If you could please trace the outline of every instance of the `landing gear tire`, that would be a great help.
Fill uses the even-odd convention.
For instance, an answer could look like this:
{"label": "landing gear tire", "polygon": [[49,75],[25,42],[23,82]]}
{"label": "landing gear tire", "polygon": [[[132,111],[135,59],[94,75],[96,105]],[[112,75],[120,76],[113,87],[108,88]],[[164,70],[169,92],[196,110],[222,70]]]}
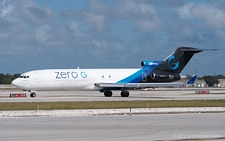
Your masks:
{"label": "landing gear tire", "polygon": [[129,92],[127,91],[122,91],[121,93],[121,97],[129,97]]}
{"label": "landing gear tire", "polygon": [[112,95],[112,91],[110,91],[108,90],[104,92],[105,97],[111,97]]}
{"label": "landing gear tire", "polygon": [[31,93],[30,96],[31,97],[33,98],[36,97],[36,93]]}

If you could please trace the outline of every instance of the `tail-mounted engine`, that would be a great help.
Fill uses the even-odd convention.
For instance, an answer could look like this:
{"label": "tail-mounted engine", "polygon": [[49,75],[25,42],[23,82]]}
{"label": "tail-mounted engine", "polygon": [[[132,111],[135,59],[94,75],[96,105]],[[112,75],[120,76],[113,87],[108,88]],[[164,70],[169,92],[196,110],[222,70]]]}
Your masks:
{"label": "tail-mounted engine", "polygon": [[155,61],[151,60],[144,60],[146,61],[142,61],[141,64],[142,67],[152,66],[156,66],[160,64],[159,63]]}
{"label": "tail-mounted engine", "polygon": [[166,74],[158,74],[152,73],[151,75],[150,73],[150,78],[157,81],[173,80],[179,80],[180,79],[180,75],[176,75]]}

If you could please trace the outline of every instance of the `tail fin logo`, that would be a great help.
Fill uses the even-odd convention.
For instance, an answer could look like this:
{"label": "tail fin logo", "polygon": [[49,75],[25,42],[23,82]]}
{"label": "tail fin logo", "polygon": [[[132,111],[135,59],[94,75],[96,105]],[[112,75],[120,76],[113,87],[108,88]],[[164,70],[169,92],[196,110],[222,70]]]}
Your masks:
{"label": "tail fin logo", "polygon": [[172,55],[168,58],[168,63],[169,67],[173,70],[177,70],[175,69],[179,68],[179,61],[176,62],[171,64],[171,62],[170,64],[171,60],[175,59],[175,57],[176,56]]}

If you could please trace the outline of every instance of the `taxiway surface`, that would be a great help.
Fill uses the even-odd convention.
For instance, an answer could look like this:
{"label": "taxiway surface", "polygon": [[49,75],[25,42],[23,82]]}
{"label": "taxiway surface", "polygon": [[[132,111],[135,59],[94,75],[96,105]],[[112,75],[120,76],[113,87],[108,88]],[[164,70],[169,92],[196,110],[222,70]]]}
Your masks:
{"label": "taxiway surface", "polygon": [[[0,91],[0,102],[46,102],[67,101],[120,101],[124,100],[128,101],[137,100],[200,100],[225,99],[225,89],[209,89],[206,91],[210,91],[210,94],[195,94],[195,91],[199,90],[203,90],[201,89],[187,89],[183,88],[185,89],[161,89],[146,91],[130,91],[130,96],[128,97],[121,97],[120,95],[120,91],[114,91],[112,97],[105,97],[104,94],[97,91],[40,91],[36,92],[37,96],[36,98],[31,98],[29,97],[30,93],[25,91]],[[12,93],[24,93],[28,94],[26,98],[11,98],[8,96]]]}
{"label": "taxiway surface", "polygon": [[48,117],[15,117],[11,118],[7,117],[0,118],[0,139],[3,141],[28,141],[32,140],[39,141],[50,141],[52,140],[57,141],[84,140],[103,141],[118,140],[122,141],[133,140],[140,140],[144,141],[157,140],[176,139],[199,138],[216,138],[225,136],[225,113],[218,113],[216,114],[177,114],[145,115],[138,115],[130,116],[126,115],[106,116],[76,116]]}

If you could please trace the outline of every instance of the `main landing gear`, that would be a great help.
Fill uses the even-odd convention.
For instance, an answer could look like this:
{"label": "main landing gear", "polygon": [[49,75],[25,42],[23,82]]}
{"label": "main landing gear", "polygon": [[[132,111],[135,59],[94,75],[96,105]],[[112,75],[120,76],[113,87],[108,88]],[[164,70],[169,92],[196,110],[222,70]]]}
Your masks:
{"label": "main landing gear", "polygon": [[[105,98],[106,97],[111,97],[112,95],[112,91],[108,90],[104,91]],[[121,92],[121,97],[129,97],[129,92],[124,90],[122,91]]]}
{"label": "main landing gear", "polygon": [[121,97],[129,97],[129,92],[127,91],[121,91]]}
{"label": "main landing gear", "polygon": [[108,90],[104,91],[104,93],[105,97],[111,97],[112,95],[112,91]]}

